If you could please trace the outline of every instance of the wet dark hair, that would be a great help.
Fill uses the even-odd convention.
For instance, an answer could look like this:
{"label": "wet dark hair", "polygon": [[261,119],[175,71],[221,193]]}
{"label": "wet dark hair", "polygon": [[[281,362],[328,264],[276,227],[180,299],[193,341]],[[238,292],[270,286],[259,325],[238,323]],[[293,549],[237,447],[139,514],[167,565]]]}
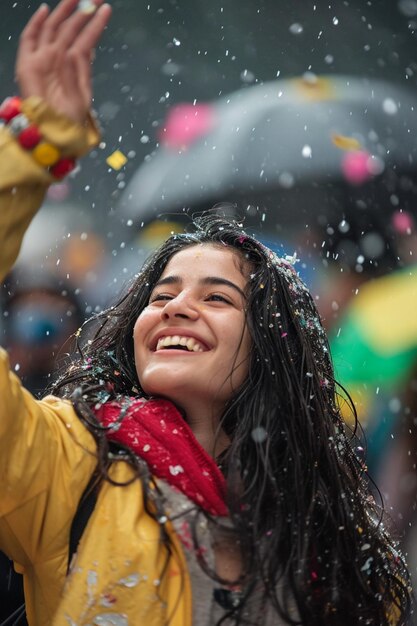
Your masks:
{"label": "wet dark hair", "polygon": [[[247,323],[253,342],[247,379],[229,402],[222,417],[222,426],[232,441],[221,459],[227,479],[230,515],[241,542],[244,566],[244,593],[242,601],[224,616],[236,624],[245,624],[245,608],[255,588],[263,591],[265,603],[269,603],[285,623],[313,625],[405,624],[410,610],[409,577],[406,566],[383,523],[381,512],[370,493],[365,467],[355,453],[354,438],[341,419],[328,343],[311,295],[298,276],[290,260],[280,259],[232,220],[209,214],[194,221],[194,232],[171,236],[153,255],[119,303],[95,318],[96,330],[81,351],[81,358],[71,364],[55,385],[54,392],[72,398],[77,413],[96,437],[100,465],[105,476],[108,465],[108,442],[90,410],[97,403],[122,396],[143,395],[136,373],[132,335],[135,322],[148,303],[152,289],[171,257],[185,247],[203,243],[220,245],[235,251],[250,269],[247,306]],[[149,495],[150,474],[133,453],[125,451]],[[149,507],[149,513],[156,518],[161,514]],[[291,610],[291,602],[295,603],[297,618]],[[287,594],[276,591],[283,584]],[[201,565],[209,572],[204,560]]]}

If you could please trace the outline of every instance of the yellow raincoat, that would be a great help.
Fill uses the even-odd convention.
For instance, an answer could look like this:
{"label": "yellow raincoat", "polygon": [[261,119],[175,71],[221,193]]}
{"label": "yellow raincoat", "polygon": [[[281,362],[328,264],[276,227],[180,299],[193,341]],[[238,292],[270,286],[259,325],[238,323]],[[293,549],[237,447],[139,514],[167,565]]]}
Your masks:
{"label": "yellow raincoat", "polygon": [[[77,417],[70,403],[51,396],[37,402],[21,385],[19,380],[10,370],[6,352],[0,348],[0,548],[14,560],[17,570],[23,572],[28,620],[31,626],[79,626],[84,625],[129,626],[162,626],[170,619],[171,626],[191,626],[192,616],[190,581],[185,557],[176,534],[168,523],[176,555],[169,557],[160,541],[158,524],[144,511],[142,487],[138,480],[126,487],[116,487],[104,482],[95,508],[83,534],[71,575],[66,576],[70,527],[81,496],[96,466],[94,439]],[[0,131],[0,278],[4,278],[16,259],[25,230],[42,202],[51,178],[3,127]],[[50,110],[39,99],[31,98],[24,102],[23,112],[40,127],[44,137],[60,147],[64,156],[82,156],[100,137],[92,120],[84,127],[78,126]],[[128,464],[118,463],[110,469],[117,481],[126,481],[132,474]],[[166,575],[159,580],[165,559],[169,559]]]}

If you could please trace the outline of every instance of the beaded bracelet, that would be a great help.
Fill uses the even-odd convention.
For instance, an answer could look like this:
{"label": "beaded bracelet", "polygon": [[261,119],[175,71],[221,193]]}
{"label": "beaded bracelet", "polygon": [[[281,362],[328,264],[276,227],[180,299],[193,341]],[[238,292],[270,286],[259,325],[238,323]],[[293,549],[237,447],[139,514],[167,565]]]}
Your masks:
{"label": "beaded bracelet", "polygon": [[54,178],[61,179],[74,170],[76,163],[75,159],[69,158],[61,158],[60,150],[52,144],[44,140],[38,127],[29,120],[22,112],[22,99],[16,96],[6,99],[0,106],[0,118],[14,136],[21,147],[31,152],[33,158],[38,164],[47,169]]}

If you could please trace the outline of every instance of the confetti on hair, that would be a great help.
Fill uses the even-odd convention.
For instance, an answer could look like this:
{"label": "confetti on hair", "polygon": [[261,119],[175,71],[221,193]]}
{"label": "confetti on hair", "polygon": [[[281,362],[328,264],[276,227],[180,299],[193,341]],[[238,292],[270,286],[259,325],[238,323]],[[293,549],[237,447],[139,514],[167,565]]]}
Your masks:
{"label": "confetti on hair", "polygon": [[294,266],[300,259],[297,258],[297,254],[295,251],[293,255],[286,255],[284,258],[284,260]]}

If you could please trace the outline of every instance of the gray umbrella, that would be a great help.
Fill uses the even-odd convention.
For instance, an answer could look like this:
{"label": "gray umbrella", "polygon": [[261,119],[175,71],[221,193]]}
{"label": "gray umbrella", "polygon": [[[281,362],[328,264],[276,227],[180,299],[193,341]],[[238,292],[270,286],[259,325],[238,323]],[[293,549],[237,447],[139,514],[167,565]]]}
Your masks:
{"label": "gray umbrella", "polygon": [[202,108],[195,104],[194,120],[192,105],[168,118],[160,146],[152,158],[139,168],[127,188],[121,202],[121,209],[125,217],[147,222],[162,214],[207,208],[221,200],[236,202],[254,223],[266,222],[273,231],[286,227],[321,224],[347,217],[374,223],[399,206],[413,210],[415,188],[413,178],[417,168],[417,98],[407,90],[387,82],[345,77],[317,77],[308,75],[300,79],[279,80],[241,90]]}

